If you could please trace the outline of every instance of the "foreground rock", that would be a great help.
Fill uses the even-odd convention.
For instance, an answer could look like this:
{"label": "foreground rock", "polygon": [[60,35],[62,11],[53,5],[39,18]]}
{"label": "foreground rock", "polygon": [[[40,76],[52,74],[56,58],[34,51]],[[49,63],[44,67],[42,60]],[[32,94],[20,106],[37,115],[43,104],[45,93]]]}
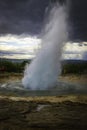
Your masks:
{"label": "foreground rock", "polygon": [[49,129],[54,130],[86,130],[87,128],[87,96],[62,96],[58,97],[33,97],[35,98],[29,97],[24,98],[18,97],[0,97],[0,130],[51,130]]}

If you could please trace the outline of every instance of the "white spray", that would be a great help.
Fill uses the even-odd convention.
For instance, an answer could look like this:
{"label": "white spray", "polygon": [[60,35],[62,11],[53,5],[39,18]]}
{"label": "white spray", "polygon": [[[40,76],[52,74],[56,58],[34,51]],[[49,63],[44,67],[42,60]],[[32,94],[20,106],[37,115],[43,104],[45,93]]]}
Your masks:
{"label": "white spray", "polygon": [[60,62],[62,48],[67,39],[67,31],[66,16],[67,18],[65,7],[63,6],[56,6],[50,11],[49,20],[46,25],[45,28],[45,33],[42,39],[42,48],[30,65],[27,66],[25,70],[24,77],[22,81],[22,82],[25,87],[25,88],[29,88],[33,90],[39,89],[43,90],[48,88],[51,87],[55,86],[56,82],[57,84],[58,75],[59,75],[61,71]]}

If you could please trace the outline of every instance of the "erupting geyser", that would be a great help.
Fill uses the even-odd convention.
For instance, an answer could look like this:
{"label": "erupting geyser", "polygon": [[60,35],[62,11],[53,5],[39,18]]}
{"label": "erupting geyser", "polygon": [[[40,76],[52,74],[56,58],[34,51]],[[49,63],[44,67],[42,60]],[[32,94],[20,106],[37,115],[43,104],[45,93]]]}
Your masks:
{"label": "erupting geyser", "polygon": [[56,6],[51,10],[49,15],[49,19],[45,27],[44,35],[42,39],[42,48],[39,52],[36,57],[29,66],[26,67],[24,74],[24,78],[22,80],[23,85],[27,88],[29,88],[33,90],[39,89],[44,90],[42,89],[47,89],[47,88],[55,86],[56,82],[57,84],[58,75],[60,74],[61,70],[60,61],[62,48],[67,39],[67,24],[66,20],[67,16],[65,6],[58,6],[60,5]]}

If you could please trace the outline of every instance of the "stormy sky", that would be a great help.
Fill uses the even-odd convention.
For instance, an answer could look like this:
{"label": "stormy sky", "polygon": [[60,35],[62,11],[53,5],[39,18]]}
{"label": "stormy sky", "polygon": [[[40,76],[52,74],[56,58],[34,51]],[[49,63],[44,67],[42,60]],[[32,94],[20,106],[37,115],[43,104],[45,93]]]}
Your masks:
{"label": "stormy sky", "polygon": [[[23,54],[29,58],[29,54],[32,57],[34,49],[37,48],[37,47],[40,42],[40,38],[38,38],[42,30],[44,23],[44,19],[46,15],[46,11],[49,10],[53,3],[55,3],[55,1],[60,1],[61,5],[64,2],[68,1],[66,0],[0,0],[0,56],[6,57],[6,54],[11,56],[15,54],[17,55],[16,57]],[[68,10],[69,16],[69,35],[70,33],[69,37],[71,41],[78,42],[86,42],[87,40],[87,0],[68,0],[69,2],[69,12]],[[85,52],[85,58],[87,55],[85,50]],[[83,45],[87,48],[86,44]],[[27,52],[26,50],[27,48]]]}

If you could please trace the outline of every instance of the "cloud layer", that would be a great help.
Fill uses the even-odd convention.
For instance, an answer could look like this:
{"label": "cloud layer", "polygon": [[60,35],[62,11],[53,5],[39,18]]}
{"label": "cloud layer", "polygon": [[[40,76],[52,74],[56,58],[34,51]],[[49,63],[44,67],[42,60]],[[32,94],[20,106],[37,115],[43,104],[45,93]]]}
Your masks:
{"label": "cloud layer", "polygon": [[[38,47],[38,44],[40,44],[41,39],[37,38],[40,33],[43,27],[44,19],[47,10],[49,10],[47,6],[52,5],[50,3],[57,1],[63,2],[68,1],[69,9],[69,32],[70,40],[74,42],[78,41],[82,42],[87,40],[87,0],[0,0],[0,57],[11,58],[29,58],[34,57]],[[87,59],[87,49],[84,48],[87,48],[87,47],[84,43],[84,46],[79,46],[81,45],[76,43],[72,44],[67,44],[67,51],[64,52],[66,58],[68,57],[73,58],[71,57],[76,58],[78,57],[83,59]],[[72,47],[72,52],[71,50]]]}
{"label": "cloud layer", "polygon": [[[36,53],[37,53],[41,46],[41,39],[38,38],[34,36],[26,35],[28,36],[20,35],[21,36],[13,35],[7,35],[5,36],[1,36],[0,39],[0,58],[4,58],[19,59],[29,59],[35,57]],[[68,44],[67,42],[64,48],[63,57],[65,59],[80,59],[87,60],[87,42],[73,43],[68,42]]]}
{"label": "cloud layer", "polygon": [[75,43],[71,43],[70,42],[66,43],[66,44],[64,48],[63,59],[74,59],[87,60],[87,42],[83,42],[77,43],[79,42]]}
{"label": "cloud layer", "polygon": [[9,34],[7,33],[14,34],[21,34],[23,33],[36,34],[40,32],[41,28],[44,15],[44,13],[45,9],[48,4],[49,3],[43,0],[0,0],[0,34]]}
{"label": "cloud layer", "polygon": [[69,22],[70,28],[69,26],[70,36],[71,40],[78,40],[87,41],[87,6],[87,0],[0,0],[0,34],[14,34],[18,35],[21,34],[25,34],[36,35],[40,33],[42,28],[43,28],[43,24],[45,13],[46,15],[47,7],[52,4],[49,4],[56,1],[61,2],[70,1],[68,2],[69,14]]}
{"label": "cloud layer", "polygon": [[34,57],[36,52],[38,49],[40,45],[41,40],[36,37],[27,36],[27,37],[12,35],[5,35],[7,36],[2,36],[0,39],[0,57],[3,58],[11,58],[22,59],[26,59],[33,58]]}

